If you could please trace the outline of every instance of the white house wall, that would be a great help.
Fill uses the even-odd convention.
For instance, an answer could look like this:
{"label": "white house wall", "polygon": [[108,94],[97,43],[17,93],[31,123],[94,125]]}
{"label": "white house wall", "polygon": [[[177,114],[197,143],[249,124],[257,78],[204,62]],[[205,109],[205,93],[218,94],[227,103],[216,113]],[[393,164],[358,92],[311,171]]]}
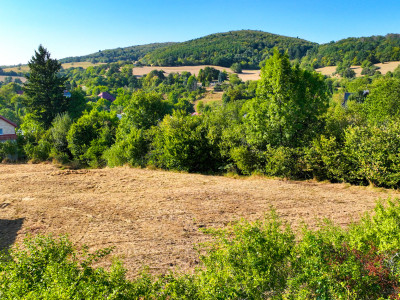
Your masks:
{"label": "white house wall", "polygon": [[15,134],[15,130],[14,126],[13,126],[7,122],[3,121],[5,120],[0,119],[0,129],[3,129],[3,135],[10,134]]}

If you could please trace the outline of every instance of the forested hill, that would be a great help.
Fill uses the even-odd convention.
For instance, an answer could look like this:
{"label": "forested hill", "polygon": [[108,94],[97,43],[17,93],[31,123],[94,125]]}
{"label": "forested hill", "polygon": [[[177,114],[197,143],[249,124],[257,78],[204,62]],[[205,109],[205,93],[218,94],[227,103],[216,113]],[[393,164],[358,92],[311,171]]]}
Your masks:
{"label": "forested hill", "polygon": [[283,36],[259,31],[245,30],[214,34],[185,42],[176,44],[150,52],[142,59],[142,63],[163,66],[190,65],[197,65],[208,64],[229,67],[235,62],[241,63],[243,68],[259,68],[259,63],[267,57],[274,47],[276,47],[281,50],[287,50],[291,59],[300,59],[308,52],[306,51],[318,45],[302,39]]}
{"label": "forested hill", "polygon": [[361,65],[363,62],[368,61],[373,64],[381,62],[396,61],[400,61],[400,34],[388,34],[385,36],[377,36],[354,38],[348,38],[340,40],[336,42],[331,42],[326,44],[322,44],[310,50],[306,57],[303,58],[303,64],[309,64],[315,68],[327,66],[334,66],[347,61],[351,65]]}
{"label": "forested hill", "polygon": [[368,61],[373,64],[380,62],[395,61],[400,60],[400,34],[389,34],[385,36],[377,36],[354,38],[349,38],[324,44],[319,44],[297,38],[283,36],[260,31],[248,30],[242,30],[214,34],[180,43],[157,43],[102,51],[84,56],[63,58],[61,63],[87,61],[95,63],[100,62],[107,63],[121,61],[139,61],[145,65],[168,66],[176,66],[199,65],[207,64],[226,67],[231,67],[233,63],[240,63],[243,69],[258,69],[260,62],[266,59],[275,47],[282,51],[288,51],[290,59],[297,59],[302,62],[303,66],[321,67],[337,65],[344,62],[350,65],[360,65],[364,62]]}
{"label": "forested hill", "polygon": [[108,63],[120,61],[137,61],[150,52],[170,46],[176,43],[172,42],[165,43],[155,43],[143,45],[133,46],[129,47],[106,50],[91,54],[83,56],[69,57],[59,60],[63,63],[76,62],[86,61],[94,63]]}

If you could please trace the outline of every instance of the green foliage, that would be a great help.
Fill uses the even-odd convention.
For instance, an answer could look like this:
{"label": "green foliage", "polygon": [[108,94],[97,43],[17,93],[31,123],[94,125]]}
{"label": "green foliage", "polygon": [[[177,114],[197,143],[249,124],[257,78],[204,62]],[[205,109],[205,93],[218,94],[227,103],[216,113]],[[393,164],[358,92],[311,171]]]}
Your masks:
{"label": "green foliage", "polygon": [[349,38],[338,41],[320,45],[311,49],[303,59],[303,63],[312,65],[315,68],[326,66],[334,66],[344,61],[348,61],[353,65],[360,65],[366,61],[375,64],[380,62],[395,61],[400,60],[400,34],[389,34],[385,36],[376,36],[356,38]]}
{"label": "green foliage", "polygon": [[11,160],[13,160],[17,158],[19,153],[18,145],[17,142],[13,141],[2,141],[4,142],[0,142],[0,162],[4,160],[5,159],[11,158]]}
{"label": "green foliage", "polygon": [[144,64],[152,64],[160,66],[193,65],[213,65],[227,67],[229,68],[233,63],[240,63],[245,68],[259,68],[259,64],[268,56],[274,47],[278,47],[281,52],[287,50],[291,59],[302,58],[306,53],[310,49],[317,44],[300,39],[277,35],[260,31],[244,30],[209,35],[204,37],[181,43],[177,43],[164,48],[157,49],[144,56],[141,60]]}
{"label": "green foliage", "polygon": [[219,153],[209,134],[209,130],[206,124],[202,120],[202,116],[194,116],[188,115],[181,111],[176,111],[170,116],[166,116],[155,130],[154,137],[152,144],[151,158],[151,162],[160,167],[191,172],[205,172],[216,171],[218,167]]}
{"label": "green foliage", "polygon": [[43,124],[37,121],[36,117],[34,117],[30,114],[27,114],[24,118],[23,124],[21,126],[21,130],[24,137],[24,142],[23,149],[29,159],[31,159],[34,161],[45,161],[49,159],[51,149],[51,145],[49,132],[44,129]]}
{"label": "green foliage", "polygon": [[99,51],[95,53],[83,56],[63,58],[59,61],[63,63],[74,62],[88,61],[94,63],[107,63],[123,61],[137,61],[141,58],[148,53],[157,49],[169,46],[175,43],[167,42],[169,43],[155,43],[144,45],[133,46],[124,48],[118,48],[116,49]]}
{"label": "green foliage", "polygon": [[68,100],[62,95],[65,88],[65,83],[67,79],[58,74],[61,68],[61,64],[56,60],[50,58],[50,53],[41,44],[35,54],[29,62],[30,73],[27,76],[28,81],[24,84],[23,91],[28,95],[26,106],[28,110],[39,122],[43,123],[45,128],[49,128],[55,116],[66,111],[68,107]]}
{"label": "green foliage", "polygon": [[138,128],[148,129],[152,126],[156,125],[171,109],[171,107],[169,103],[163,100],[162,95],[155,93],[147,93],[140,91],[133,94],[131,99],[125,110],[125,112],[130,122]]}
{"label": "green foliage", "polygon": [[52,152],[51,156],[60,162],[65,163],[71,159],[72,155],[68,147],[67,135],[70,128],[72,124],[72,121],[69,115],[66,112],[65,114],[59,115],[53,120],[53,125],[50,129],[50,133],[52,142]]}
{"label": "green foliage", "polygon": [[115,141],[115,135],[118,124],[118,119],[115,113],[110,113],[105,111],[99,112],[95,110],[85,114],[74,123],[72,125],[67,135],[68,147],[75,159],[76,159],[85,165],[89,165],[93,167],[98,167],[104,165],[105,163],[102,157],[103,152],[111,146]]}
{"label": "green foliage", "polygon": [[36,236],[38,237],[25,239],[22,247],[11,250],[0,258],[0,298],[7,299],[118,299],[131,297],[128,289],[130,285],[125,278],[125,271],[118,262],[114,263],[109,272],[99,268],[93,268],[92,264],[110,253],[112,248],[103,249],[90,254],[87,250],[78,251],[67,238],[61,237],[57,239],[50,236]]}
{"label": "green foliage", "polygon": [[298,66],[291,66],[287,55],[282,55],[276,50],[274,54],[265,64],[261,71],[261,78],[258,83],[257,94],[257,98],[248,104],[248,112],[245,121],[248,133],[248,141],[253,145],[264,147],[268,144],[275,146],[298,146],[305,143],[314,137],[323,127],[322,116],[326,112],[328,105],[327,90],[323,78],[319,74],[300,69]]}
{"label": "green foliage", "polygon": [[242,67],[240,63],[233,63],[230,68],[231,68],[231,70],[235,73],[242,73]]}
{"label": "green foliage", "polygon": [[273,298],[282,293],[286,287],[286,282],[290,272],[291,253],[295,244],[294,235],[288,226],[284,229],[276,214],[272,213],[261,222],[250,223],[243,221],[227,229],[211,230],[205,231],[213,236],[214,240],[203,248],[206,252],[201,258],[204,268],[199,272],[197,280],[201,287],[200,294],[200,299],[262,299],[266,297]]}
{"label": "green foliage", "polygon": [[400,125],[396,122],[391,122],[383,126],[355,127],[349,128],[346,132],[344,149],[345,155],[351,166],[349,169],[349,174],[360,180],[365,180],[372,184],[379,186],[395,187],[399,187],[400,179],[400,157],[399,153],[400,147]]}
{"label": "green foliage", "polygon": [[87,107],[87,102],[85,96],[85,94],[82,89],[78,88],[71,91],[71,96],[68,100],[68,107],[67,111],[72,120],[76,120],[81,117],[83,113]]}
{"label": "green foliage", "polygon": [[365,108],[368,120],[373,123],[385,123],[389,120],[394,118],[397,119],[400,113],[400,79],[394,78],[384,78],[374,82],[369,95],[365,101]]}
{"label": "green foliage", "polygon": [[124,116],[121,121],[117,130],[116,138],[116,142],[110,149],[106,150],[103,156],[107,160],[107,165],[111,167],[125,165],[123,164],[128,164],[132,166],[145,166],[147,163],[147,157],[149,150],[149,146],[150,142],[148,134],[145,129],[137,128],[134,123],[130,123],[129,117]]}

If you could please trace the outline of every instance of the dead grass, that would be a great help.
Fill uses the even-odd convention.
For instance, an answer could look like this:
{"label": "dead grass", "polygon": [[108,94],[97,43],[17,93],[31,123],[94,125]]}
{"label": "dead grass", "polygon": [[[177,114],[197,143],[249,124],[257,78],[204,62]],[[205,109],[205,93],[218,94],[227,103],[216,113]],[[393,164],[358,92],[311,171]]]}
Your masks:
{"label": "dead grass", "polygon": [[63,63],[62,66],[65,70],[66,69],[70,68],[75,67],[75,68],[80,67],[84,69],[86,69],[91,66],[96,67],[94,66],[98,66],[103,64],[105,63],[96,63],[96,64],[89,62],[74,62],[70,63]]}
{"label": "dead grass", "polygon": [[[375,66],[379,67],[378,71],[380,71],[384,76],[388,71],[393,72],[400,63],[399,61],[392,61],[394,62],[390,62],[375,64]],[[316,69],[316,71],[324,75],[329,76],[333,76],[333,74],[336,70],[336,66],[327,66],[329,67],[320,68]],[[355,71],[356,75],[356,77],[360,77],[364,75],[361,75],[362,70],[361,66],[351,66],[351,68]]]}
{"label": "dead grass", "polygon": [[[136,169],[125,167],[109,169],[83,170],[61,170],[50,164],[22,164],[18,165],[0,165],[0,220],[7,225],[13,220],[23,220],[22,226],[15,238],[20,242],[26,234],[53,233],[57,235],[69,234],[71,240],[79,245],[87,244],[92,250],[115,245],[114,255],[122,258],[130,278],[134,277],[144,265],[148,265],[151,272],[157,274],[164,273],[173,267],[178,267],[183,270],[191,270],[196,264],[196,253],[193,249],[194,245],[207,239],[198,228],[224,226],[230,222],[243,218],[254,220],[262,218],[271,208],[275,208],[282,218],[297,228],[303,221],[312,227],[316,226],[319,219],[328,217],[338,224],[346,226],[352,219],[357,220],[361,214],[373,208],[378,197],[386,198],[391,195],[399,195],[394,191],[384,191],[341,184],[306,182],[267,179],[262,177],[248,178],[235,178],[189,174],[143,169]],[[13,229],[4,225],[0,230],[0,236],[13,241]]]}
{"label": "dead grass", "polygon": [[[197,76],[200,70],[208,66],[222,71],[224,70],[229,73],[233,72],[228,68],[221,67],[217,66],[207,65],[201,65],[199,66],[190,66],[168,67],[160,67],[156,66],[152,67],[148,66],[140,67],[135,67],[133,70],[133,75],[140,76],[145,75],[149,73],[153,70],[163,70],[166,76],[171,73],[176,73],[189,72]],[[256,80],[260,79],[260,70],[244,70],[243,73],[237,75],[244,81],[251,80]]]}
{"label": "dead grass", "polygon": [[[12,80],[19,79],[23,82],[26,82],[26,78],[25,77],[15,76],[10,76],[14,79]],[[0,76],[0,81],[3,82],[4,82],[6,77],[10,77],[8,76]]]}
{"label": "dead grass", "polygon": [[[66,69],[73,67],[78,68],[76,67],[81,67],[85,69],[89,67],[90,66],[98,66],[103,64],[105,63],[98,63],[94,64],[90,62],[75,62],[71,63],[63,63],[62,66],[65,70]],[[19,67],[17,65],[16,67],[4,68],[4,71],[7,72],[13,71],[16,72],[28,72],[29,70],[29,69],[28,65],[23,65]]]}

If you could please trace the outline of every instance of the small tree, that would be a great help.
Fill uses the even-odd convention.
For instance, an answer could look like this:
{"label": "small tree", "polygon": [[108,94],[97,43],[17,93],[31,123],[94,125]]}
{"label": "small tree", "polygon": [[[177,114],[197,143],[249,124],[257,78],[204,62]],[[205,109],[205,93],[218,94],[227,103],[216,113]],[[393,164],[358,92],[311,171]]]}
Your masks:
{"label": "small tree", "polygon": [[242,67],[240,63],[233,63],[231,67],[231,70],[236,73],[242,73]]}
{"label": "small tree", "polygon": [[68,99],[63,96],[63,92],[67,78],[59,75],[58,73],[61,68],[61,64],[55,59],[50,59],[50,53],[41,44],[35,54],[29,62],[30,73],[27,76],[27,82],[23,88],[27,96],[27,101],[26,105],[28,110],[34,118],[43,124],[45,128],[49,128],[53,120],[57,115],[67,111]]}

